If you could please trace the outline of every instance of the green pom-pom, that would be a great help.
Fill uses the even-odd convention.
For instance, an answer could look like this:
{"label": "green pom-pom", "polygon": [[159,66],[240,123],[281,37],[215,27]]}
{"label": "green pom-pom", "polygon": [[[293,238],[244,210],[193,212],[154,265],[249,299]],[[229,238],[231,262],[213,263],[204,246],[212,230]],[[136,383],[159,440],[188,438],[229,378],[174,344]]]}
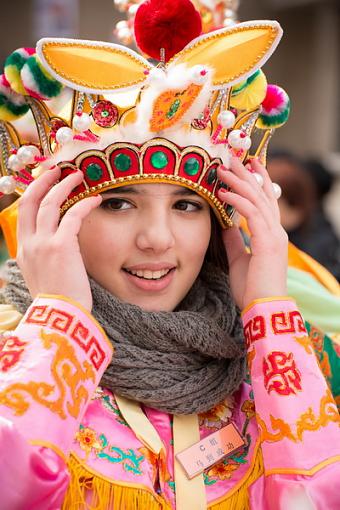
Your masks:
{"label": "green pom-pom", "polygon": [[24,97],[18,94],[11,89],[10,85],[6,79],[4,74],[0,76],[0,120],[7,121],[11,121],[16,119],[23,115],[27,112],[29,108]]}
{"label": "green pom-pom", "polygon": [[28,94],[38,99],[51,99],[58,96],[63,88],[62,84],[49,75],[49,74],[43,67],[37,56],[34,55],[28,59],[21,71],[21,76],[23,84]]}
{"label": "green pom-pom", "polygon": [[26,62],[36,51],[32,48],[19,48],[9,55],[5,61],[4,72],[6,78],[10,85],[12,90],[19,94],[24,95],[28,95],[23,85],[21,77],[21,71]]}

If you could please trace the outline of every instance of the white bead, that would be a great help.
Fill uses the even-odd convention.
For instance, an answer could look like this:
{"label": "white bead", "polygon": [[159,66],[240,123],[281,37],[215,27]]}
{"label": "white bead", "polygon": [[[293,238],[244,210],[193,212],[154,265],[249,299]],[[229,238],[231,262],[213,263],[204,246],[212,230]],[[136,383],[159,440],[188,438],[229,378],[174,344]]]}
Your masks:
{"label": "white bead", "polygon": [[238,150],[241,149],[247,151],[251,146],[251,140],[249,136],[244,136],[244,135],[243,131],[239,130],[234,130],[229,133],[228,138],[229,145],[233,148]]}
{"label": "white bead", "polygon": [[123,11],[127,10],[128,0],[114,0],[114,3],[118,10]]}
{"label": "white bead", "polygon": [[256,172],[255,172],[251,174],[253,175],[253,176],[259,185],[260,186],[262,187],[264,183],[264,179],[263,179],[262,175]]}
{"label": "white bead", "polygon": [[155,83],[157,82],[165,79],[166,75],[164,71],[164,70],[154,67],[156,68],[151,69],[148,75],[147,80],[150,83]]}
{"label": "white bead", "polygon": [[278,199],[281,197],[282,191],[282,190],[279,184],[275,183],[272,183],[275,197]]}
{"label": "white bead", "polygon": [[73,118],[73,128],[79,132],[83,132],[88,130],[91,124],[91,118],[87,113],[83,113],[80,115],[75,115]]}
{"label": "white bead", "polygon": [[124,28],[126,29],[121,29],[117,30],[117,36],[119,40],[125,44],[130,44],[132,41],[132,33],[130,29],[128,28]]}
{"label": "white bead", "polygon": [[20,162],[24,165],[30,165],[35,163],[35,157],[39,157],[41,154],[39,150],[36,146],[30,145],[26,145],[28,146],[23,146],[18,149],[17,153],[17,157]]}
{"label": "white bead", "polygon": [[74,133],[73,132],[71,128],[67,127],[60,127],[56,133],[56,141],[61,145],[68,143],[73,140]]}
{"label": "white bead", "polygon": [[122,20],[118,22],[117,21],[116,28],[118,31],[126,29],[128,29],[128,24],[126,20]]}
{"label": "white bead", "polygon": [[192,68],[192,82],[197,85],[202,85],[207,82],[207,81],[209,77],[209,71],[205,66],[199,65],[197,65]]}
{"label": "white bead", "polygon": [[15,179],[11,176],[4,176],[0,178],[0,192],[7,195],[12,193],[15,191],[16,187],[16,183]]}
{"label": "white bead", "polygon": [[23,167],[24,166],[19,160],[16,154],[13,154],[9,156],[7,165],[9,169],[15,172],[16,172],[20,171]]}
{"label": "white bead", "polygon": [[221,112],[220,112],[217,118],[218,123],[225,129],[229,129],[233,127],[235,123],[236,118],[233,112],[229,110],[225,110]]}
{"label": "white bead", "polygon": [[133,4],[128,8],[128,12],[130,16],[135,16],[136,13],[139,7],[139,5],[137,4]]}

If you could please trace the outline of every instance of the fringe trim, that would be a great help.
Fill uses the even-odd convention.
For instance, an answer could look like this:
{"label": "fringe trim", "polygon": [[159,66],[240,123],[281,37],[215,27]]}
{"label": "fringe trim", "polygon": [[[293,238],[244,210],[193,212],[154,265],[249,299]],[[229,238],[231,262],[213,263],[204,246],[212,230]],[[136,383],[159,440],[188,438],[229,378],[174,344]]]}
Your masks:
{"label": "fringe trim", "polygon": [[217,503],[214,503],[208,507],[208,510],[251,510],[250,505],[248,488],[259,478],[264,474],[264,468],[262,452],[260,447],[258,447],[257,450],[254,463],[250,472],[247,478],[243,480],[241,480],[242,484],[235,492],[228,496],[224,499],[221,498]]}
{"label": "fringe trim", "polygon": [[[167,502],[138,486],[120,485],[91,472],[83,466],[75,456],[71,454],[68,464],[71,477],[70,484],[61,510],[172,510]],[[240,487],[229,496],[220,499],[219,501],[208,506],[208,510],[250,510],[249,494],[248,489],[260,476],[264,474],[264,468],[261,448],[258,448],[255,456],[255,460],[252,468],[247,478],[241,481]]]}
{"label": "fringe trim", "polygon": [[91,472],[82,465],[76,457],[71,454],[68,463],[71,479],[70,484],[63,503],[62,510],[147,510],[171,510],[167,503],[146,490],[140,487],[116,484],[111,481]]}

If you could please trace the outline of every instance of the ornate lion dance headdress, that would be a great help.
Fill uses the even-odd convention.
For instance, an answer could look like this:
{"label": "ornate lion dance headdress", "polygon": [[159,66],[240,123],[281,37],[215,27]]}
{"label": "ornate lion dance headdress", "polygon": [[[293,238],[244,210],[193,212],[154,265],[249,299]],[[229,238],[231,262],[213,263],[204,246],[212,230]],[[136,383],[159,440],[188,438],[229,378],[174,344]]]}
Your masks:
{"label": "ornate lion dance headdress", "polygon": [[[222,226],[226,227],[232,224],[233,209],[218,198],[217,193],[222,184],[217,178],[217,167],[223,163],[227,166],[231,153],[243,161],[254,155],[265,161],[268,141],[274,129],[286,121],[289,114],[289,98],[280,87],[268,84],[261,68],[278,45],[283,31],[276,21],[258,21],[243,23],[201,35],[201,17],[190,0],[176,0],[165,4],[160,0],[150,0],[140,5],[135,18],[135,34],[139,48],[151,57],[160,59],[155,65],[138,53],[121,45],[93,41],[47,38],[40,40],[35,50],[25,48],[17,50],[6,59],[4,74],[0,78],[0,142],[1,192],[22,194],[34,178],[56,165],[61,167],[61,179],[80,168],[84,175],[83,181],[70,195],[62,208],[62,214],[71,206],[84,197],[127,184],[159,182],[178,184],[192,189],[208,201]],[[38,140],[33,143],[20,134],[13,121],[31,110],[38,134]],[[71,100],[65,106],[48,107],[48,101],[60,95],[65,87],[71,91]],[[129,92],[134,98],[129,107],[120,107],[118,99],[123,92]],[[260,135],[256,147],[250,136],[259,130]]]}

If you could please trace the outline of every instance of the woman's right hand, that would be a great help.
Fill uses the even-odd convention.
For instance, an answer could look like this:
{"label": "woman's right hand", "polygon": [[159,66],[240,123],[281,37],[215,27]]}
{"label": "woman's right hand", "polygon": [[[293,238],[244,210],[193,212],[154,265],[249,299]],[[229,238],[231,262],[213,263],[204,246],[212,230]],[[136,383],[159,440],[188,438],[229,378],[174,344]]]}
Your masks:
{"label": "woman's right hand", "polygon": [[72,174],[56,184],[60,176],[60,168],[47,171],[31,184],[19,201],[18,230],[17,237],[18,243],[17,262],[33,299],[39,294],[63,295],[78,302],[91,312],[92,306],[92,297],[89,281],[80,250],[78,240],[78,235],[83,219],[96,207],[101,203],[101,196],[94,196],[83,199],[68,210],[60,222],[60,207],[74,188],[81,183],[83,176],[81,171]]}

